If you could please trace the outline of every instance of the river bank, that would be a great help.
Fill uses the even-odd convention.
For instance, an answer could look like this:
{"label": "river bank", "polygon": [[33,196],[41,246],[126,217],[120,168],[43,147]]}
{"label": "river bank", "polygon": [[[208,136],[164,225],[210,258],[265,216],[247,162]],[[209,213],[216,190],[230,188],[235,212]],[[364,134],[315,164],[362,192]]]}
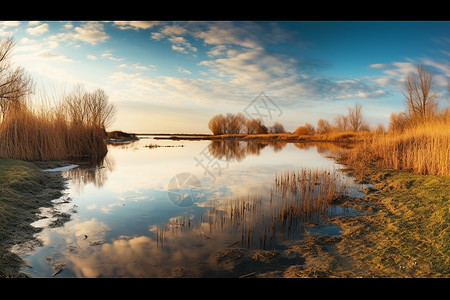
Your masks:
{"label": "river bank", "polygon": [[[416,175],[401,171],[372,169],[365,174],[365,181],[373,184],[373,187],[365,189],[366,197],[344,197],[336,205],[353,208],[363,212],[355,216],[338,216],[330,219],[328,225],[342,227],[340,235],[318,234],[314,232],[314,225],[308,229],[304,238],[300,240],[289,240],[282,243],[283,249],[267,251],[258,251],[241,248],[229,248],[218,251],[217,260],[232,264],[237,273],[242,266],[254,265],[256,272],[248,272],[243,277],[323,278],[444,278],[450,276],[450,232],[449,228],[450,214],[450,178],[436,176]],[[327,224],[318,224],[315,226],[327,226]]]}
{"label": "river bank", "polygon": [[62,192],[65,187],[65,181],[60,173],[52,172],[41,172],[41,169],[56,168],[67,164],[64,162],[40,163],[34,163],[11,159],[0,159],[0,268],[0,278],[9,277],[26,277],[19,271],[24,262],[19,256],[11,252],[11,247],[18,244],[31,243],[40,243],[33,237],[40,229],[31,226],[31,223],[39,219],[38,214],[40,208],[53,206],[52,200],[57,199],[62,196]]}

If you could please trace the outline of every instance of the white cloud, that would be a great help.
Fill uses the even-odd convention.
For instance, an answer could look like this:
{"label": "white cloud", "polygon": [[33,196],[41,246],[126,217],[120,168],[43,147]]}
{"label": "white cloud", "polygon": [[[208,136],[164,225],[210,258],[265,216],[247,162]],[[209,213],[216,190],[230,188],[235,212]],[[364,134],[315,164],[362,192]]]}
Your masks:
{"label": "white cloud", "polygon": [[121,61],[124,59],[115,57],[109,52],[111,51],[106,51],[101,54],[101,57],[106,58],[113,61]]}
{"label": "white cloud", "polygon": [[35,27],[29,28],[26,29],[27,33],[31,35],[36,36],[41,35],[43,33],[47,32],[49,28],[49,25],[45,23],[46,24],[42,24]]}
{"label": "white cloud", "polygon": [[0,26],[1,25],[8,27],[16,27],[20,25],[20,21],[2,21],[4,22],[0,22]]}
{"label": "white cloud", "polygon": [[162,22],[156,21],[114,21],[114,24],[119,28],[123,30],[130,29],[138,30],[141,29],[147,29],[151,28],[156,25],[158,25]]}
{"label": "white cloud", "polygon": [[87,55],[86,57],[91,60],[97,60],[97,57],[94,55]]}
{"label": "white cloud", "polygon": [[448,61],[441,63],[435,61],[427,58],[426,58],[422,60],[424,65],[432,66],[433,67],[443,72],[445,76],[450,77],[450,65]]}
{"label": "white cloud", "polygon": [[190,74],[188,75],[192,74],[192,72],[188,70],[183,68],[184,67],[178,67],[178,72],[186,74]]}
{"label": "white cloud", "polygon": [[156,66],[152,65],[144,66],[137,63],[135,64],[129,65],[124,63],[124,64],[119,65],[118,67],[124,69],[129,69],[139,71],[150,71],[148,70],[154,71],[156,70]]}
{"label": "white cloud", "polygon": [[171,36],[176,35],[182,35],[186,33],[187,31],[186,29],[178,25],[169,25],[171,26],[166,26],[160,31],[162,35],[167,35]]}
{"label": "white cloud", "polygon": [[67,41],[65,40],[74,41],[80,41],[94,45],[100,42],[104,42],[111,37],[104,31],[104,26],[102,23],[89,21],[89,22],[84,23],[79,26],[75,27],[72,24],[68,23],[64,26],[68,31],[68,32],[57,34],[50,37],[50,39],[61,41]]}
{"label": "white cloud", "polygon": [[159,32],[152,32],[151,37],[152,39],[159,40],[163,39],[165,37],[164,34],[163,34]]}
{"label": "white cloud", "polygon": [[229,44],[237,45],[249,48],[255,48],[261,46],[261,42],[256,38],[252,32],[254,30],[262,30],[256,26],[249,23],[241,23],[237,24],[226,22],[221,22],[218,24],[210,24],[206,30],[200,30],[195,33],[195,37],[203,39],[206,44],[216,45],[220,45]]}
{"label": "white cloud", "polygon": [[104,32],[104,28],[103,24],[92,22],[90,22],[74,28],[75,32],[73,35],[73,38],[79,40],[95,45],[99,42],[103,42],[110,38],[110,36]]}

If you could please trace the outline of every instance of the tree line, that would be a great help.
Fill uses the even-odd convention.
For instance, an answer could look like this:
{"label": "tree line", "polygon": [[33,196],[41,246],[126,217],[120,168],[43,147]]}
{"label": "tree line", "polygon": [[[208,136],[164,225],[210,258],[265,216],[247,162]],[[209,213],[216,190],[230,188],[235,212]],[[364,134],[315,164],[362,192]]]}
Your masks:
{"label": "tree line", "polygon": [[212,117],[209,122],[208,127],[213,133],[214,135],[231,134],[257,134],[278,133],[282,133],[286,132],[283,125],[279,122],[275,122],[272,126],[268,127],[264,125],[260,119],[248,119],[244,114],[240,112],[236,114],[230,113],[225,114],[227,115],[218,114]]}
{"label": "tree line", "polygon": [[[425,69],[422,65],[417,65],[416,72],[409,73],[405,78],[405,83],[402,92],[405,98],[406,111],[398,113],[391,113],[388,131],[398,132],[427,122],[431,120],[442,118],[447,118],[450,113],[450,107],[448,107],[440,112],[438,108],[438,93],[432,89],[432,74]],[[299,135],[327,134],[333,132],[344,132],[349,131],[354,132],[371,131],[370,126],[364,118],[361,104],[357,103],[352,107],[348,107],[348,114],[338,114],[331,122],[322,118],[318,120],[316,126],[309,123],[298,127],[293,133]],[[228,113],[225,115],[219,114],[214,116],[210,121],[208,127],[215,135],[228,134],[240,134],[244,133],[249,134],[286,133],[286,131],[281,123],[275,122],[273,126],[267,127],[258,119],[247,119],[242,113],[234,114]],[[386,130],[383,124],[379,124],[371,130],[378,133],[384,133]],[[450,93],[450,81],[448,87]]]}

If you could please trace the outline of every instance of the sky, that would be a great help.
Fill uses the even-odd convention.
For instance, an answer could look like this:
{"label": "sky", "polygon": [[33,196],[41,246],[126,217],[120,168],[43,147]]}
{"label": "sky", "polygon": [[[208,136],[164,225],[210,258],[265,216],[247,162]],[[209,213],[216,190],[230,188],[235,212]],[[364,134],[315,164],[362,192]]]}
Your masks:
{"label": "sky", "polygon": [[107,129],[141,133],[211,133],[207,123],[214,115],[241,112],[250,117],[260,117],[266,126],[280,121],[289,132],[306,123],[316,125],[320,118],[332,121],[335,116],[348,113],[348,108],[361,103],[364,117],[373,128],[380,123],[388,126],[390,113],[405,111],[404,98],[401,92],[405,76],[420,64],[433,74],[433,88],[439,92],[441,107],[449,104],[448,82],[450,78],[450,22],[446,21],[177,21],[10,21],[0,21],[0,38],[13,37],[16,43],[12,58],[14,65],[23,67],[33,78],[40,93],[57,95],[70,90],[77,84],[82,84],[89,91],[102,88],[118,111],[115,122]]}

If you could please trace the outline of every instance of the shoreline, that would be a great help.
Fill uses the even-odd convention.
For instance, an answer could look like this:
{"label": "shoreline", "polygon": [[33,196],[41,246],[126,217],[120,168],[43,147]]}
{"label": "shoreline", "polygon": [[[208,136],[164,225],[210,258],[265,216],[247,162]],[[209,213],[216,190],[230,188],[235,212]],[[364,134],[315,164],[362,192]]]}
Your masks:
{"label": "shoreline", "polygon": [[50,168],[65,165],[64,162],[35,163],[12,159],[0,159],[0,188],[2,191],[0,198],[0,278],[6,278],[27,277],[29,276],[19,271],[25,262],[16,254],[12,252],[12,247],[16,245],[23,245],[29,243],[40,243],[36,239],[34,235],[43,229],[33,227],[31,224],[40,219],[39,214],[40,208],[47,207],[51,207],[55,204],[51,201],[61,197],[66,187],[66,180],[62,177],[60,172],[43,172],[42,169],[46,167]]}
{"label": "shoreline", "polygon": [[361,140],[360,134],[356,133],[343,132],[336,134],[329,134],[301,135],[299,136],[291,133],[273,134],[225,134],[221,135],[185,134],[136,134],[136,136],[154,136],[153,139],[160,140],[200,140],[223,141],[237,141],[272,142],[306,143],[323,142],[348,143],[354,143]]}

